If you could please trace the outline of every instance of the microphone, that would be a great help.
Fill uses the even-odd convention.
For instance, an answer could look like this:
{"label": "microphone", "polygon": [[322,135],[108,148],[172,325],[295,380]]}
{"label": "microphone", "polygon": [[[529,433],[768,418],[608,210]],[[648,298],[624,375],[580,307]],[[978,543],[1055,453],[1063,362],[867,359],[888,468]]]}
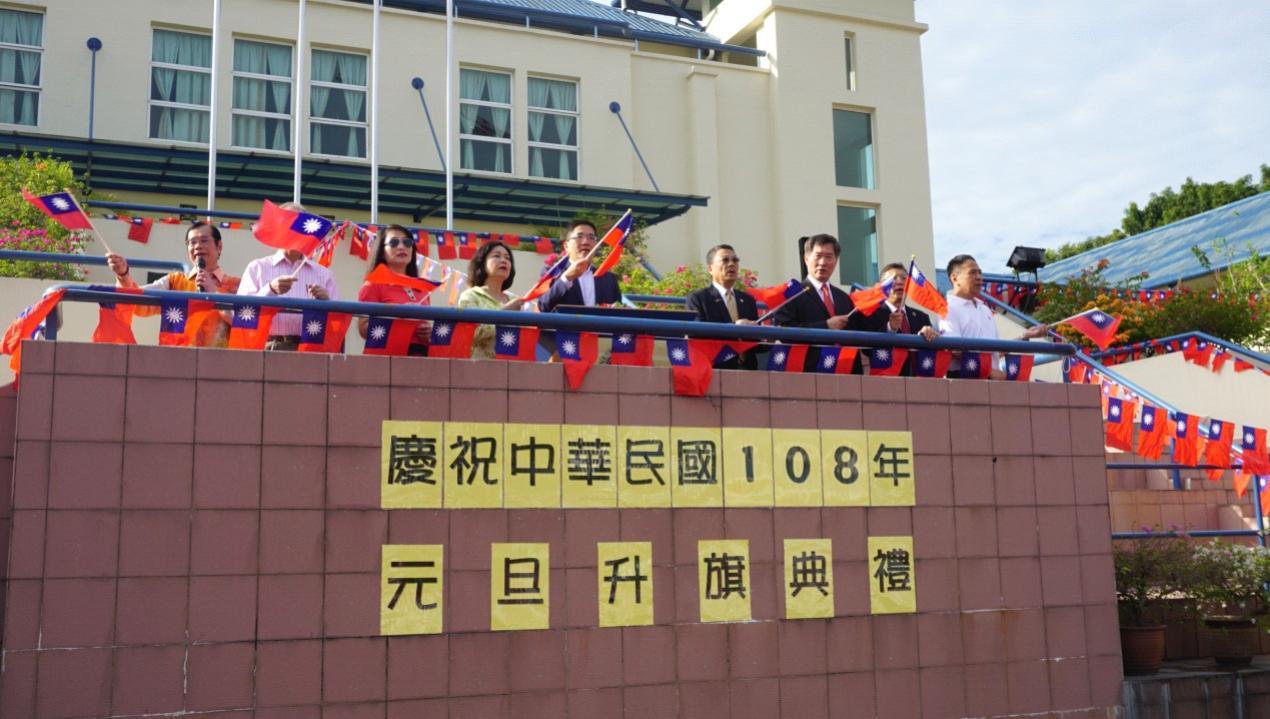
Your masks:
{"label": "microphone", "polygon": [[[206,266],[205,259],[201,256],[197,258],[196,262],[198,270],[203,270]],[[206,291],[204,285],[200,279],[197,283],[197,289],[201,292]]]}

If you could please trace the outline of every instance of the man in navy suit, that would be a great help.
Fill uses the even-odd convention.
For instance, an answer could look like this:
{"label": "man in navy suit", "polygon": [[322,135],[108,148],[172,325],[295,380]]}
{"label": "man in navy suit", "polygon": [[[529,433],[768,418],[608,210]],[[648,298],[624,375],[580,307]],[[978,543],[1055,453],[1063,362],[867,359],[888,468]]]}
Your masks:
{"label": "man in navy suit", "polygon": [[[883,306],[879,307],[871,316],[863,318],[863,330],[890,333],[919,335],[929,342],[941,335],[931,324],[930,318],[925,312],[905,306],[905,292],[908,275],[905,266],[899,263],[890,263],[883,268],[879,280],[885,282],[889,277],[892,282],[891,290]],[[901,373],[906,376],[911,375],[913,357],[909,356]]]}
{"label": "man in navy suit", "polygon": [[596,227],[587,220],[575,219],[568,227],[564,241],[564,250],[572,261],[567,270],[553,282],[547,293],[539,302],[540,311],[550,312],[560,305],[584,305],[591,306],[615,304],[622,298],[617,277],[610,272],[596,278],[592,271],[589,255],[598,241]]}
{"label": "man in navy suit", "polygon": [[[836,270],[840,252],[840,245],[836,238],[827,234],[816,234],[806,240],[803,251],[807,276],[803,284],[810,288],[782,305],[773,318],[775,325],[782,326],[842,330],[863,330],[863,314],[854,311],[854,305],[847,292],[829,283]],[[808,352],[804,368],[804,372],[814,372],[818,361],[817,352]],[[861,364],[858,356],[852,373],[861,374]]]}
{"label": "man in navy suit", "polygon": [[[753,324],[758,317],[756,301],[751,295],[736,287],[739,276],[739,258],[732,246],[720,243],[709,250],[706,257],[708,271],[712,279],[712,285],[693,292],[686,297],[686,309],[695,313],[699,321],[720,323]],[[739,356],[718,363],[715,367],[727,369],[755,369],[757,365],[754,351],[750,350]]]}

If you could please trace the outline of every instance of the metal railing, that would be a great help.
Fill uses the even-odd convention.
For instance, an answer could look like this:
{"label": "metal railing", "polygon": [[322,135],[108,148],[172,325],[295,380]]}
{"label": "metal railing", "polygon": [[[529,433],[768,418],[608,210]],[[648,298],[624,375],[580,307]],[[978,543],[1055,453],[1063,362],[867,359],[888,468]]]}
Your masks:
{"label": "metal railing", "polygon": [[[89,266],[106,266],[106,259],[101,256],[13,250],[0,250],[0,260],[24,261],[82,265]],[[145,269],[156,269],[174,271],[187,271],[191,268],[187,263],[165,260],[143,259],[129,259],[129,266]]]}
{"label": "metal railing", "polygon": [[[1140,531],[1134,532],[1112,532],[1112,539],[1142,539],[1162,534],[1173,535],[1183,534],[1195,537],[1242,537],[1255,536],[1262,547],[1267,546],[1266,529],[1266,519],[1262,513],[1259,488],[1254,486],[1249,493],[1256,521],[1256,529],[1214,530],[1167,530],[1163,532]],[[1193,466],[1162,462],[1135,463],[1129,462],[1107,462],[1106,467],[1110,470],[1158,469],[1168,469],[1173,471],[1175,478],[1180,469],[1234,469],[1238,467],[1225,468],[1212,465],[1201,465]],[[1254,478],[1253,483],[1260,481]]]}
{"label": "metal railing", "polygon": [[1210,344],[1224,348],[1226,351],[1266,365],[1270,365],[1270,356],[1246,347],[1211,335],[1201,331],[1192,331],[1114,348],[1104,351],[1090,353],[1090,356],[1096,358],[1113,357],[1155,347],[1159,347],[1171,342],[1182,342],[1189,339],[1202,340]]}

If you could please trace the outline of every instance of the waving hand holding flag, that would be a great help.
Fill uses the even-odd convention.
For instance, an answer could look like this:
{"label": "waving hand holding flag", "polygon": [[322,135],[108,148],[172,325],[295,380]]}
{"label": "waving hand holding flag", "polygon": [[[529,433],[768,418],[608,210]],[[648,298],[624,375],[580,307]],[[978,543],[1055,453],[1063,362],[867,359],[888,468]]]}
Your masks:
{"label": "waving hand holding flag", "polygon": [[550,288],[555,279],[561,276],[571,263],[568,254],[562,254],[557,262],[549,268],[523,298],[525,302],[532,301],[545,294]]}
{"label": "waving hand holding flag", "polygon": [[256,239],[269,246],[285,250],[295,250],[309,256],[332,229],[332,222],[320,216],[297,210],[285,209],[266,199],[263,204],[259,219],[254,228],[253,233]]}
{"label": "waving hand holding flag", "polygon": [[594,277],[601,277],[614,267],[620,260],[632,227],[633,221],[632,211],[628,209],[612,228],[607,231],[596,247],[606,245],[611,248],[610,252],[593,273]]}
{"label": "waving hand holding flag", "polygon": [[945,298],[932,283],[928,282],[925,276],[916,265],[914,258],[910,263],[905,290],[905,297],[920,306],[937,314],[941,317],[947,318],[948,306]]}
{"label": "waving hand holding flag", "polygon": [[1067,324],[1085,336],[1097,345],[1103,351],[1113,342],[1116,331],[1120,323],[1120,318],[1115,317],[1096,308],[1094,308],[1066,318],[1055,324]]}
{"label": "waving hand holding flag", "polygon": [[46,215],[55,220],[69,230],[94,230],[90,220],[69,191],[56,192],[40,196],[34,196],[24,188],[21,195],[29,202]]}

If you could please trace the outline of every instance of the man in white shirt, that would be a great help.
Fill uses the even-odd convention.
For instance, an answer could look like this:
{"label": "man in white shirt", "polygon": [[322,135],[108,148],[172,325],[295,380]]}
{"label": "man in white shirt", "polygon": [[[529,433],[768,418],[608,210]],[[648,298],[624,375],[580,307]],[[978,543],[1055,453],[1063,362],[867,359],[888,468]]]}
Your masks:
{"label": "man in white shirt", "polygon": [[[947,266],[947,273],[953,289],[947,293],[948,316],[940,321],[940,332],[945,336],[1000,340],[992,308],[977,298],[982,288],[982,271],[973,256],[963,254],[952,257]],[[1047,335],[1048,325],[1041,324],[1029,328],[1023,332],[1019,339],[1030,339]],[[1005,374],[998,366],[998,356],[994,353],[990,379],[1005,380]]]}
{"label": "man in white shirt", "polygon": [[571,260],[571,264],[563,274],[553,282],[546,295],[539,300],[540,311],[550,312],[560,305],[582,305],[591,306],[615,304],[621,300],[621,294],[617,278],[613,273],[607,273],[597,279],[592,272],[590,254],[598,240],[596,227],[588,221],[577,218],[568,227],[564,241],[564,250]]}

